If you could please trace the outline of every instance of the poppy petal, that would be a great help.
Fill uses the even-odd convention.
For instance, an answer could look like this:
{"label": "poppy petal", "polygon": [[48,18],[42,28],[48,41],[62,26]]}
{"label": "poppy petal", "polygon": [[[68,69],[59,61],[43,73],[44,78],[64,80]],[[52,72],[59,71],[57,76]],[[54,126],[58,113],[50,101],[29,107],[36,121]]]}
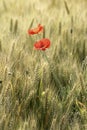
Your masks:
{"label": "poppy petal", "polygon": [[34,47],[39,50],[45,50],[50,47],[50,40],[45,38],[43,39],[42,39],[34,44]]}
{"label": "poppy petal", "polygon": [[42,31],[43,31],[43,26],[39,24],[37,28],[32,29],[28,30],[28,34],[31,35],[37,34]]}

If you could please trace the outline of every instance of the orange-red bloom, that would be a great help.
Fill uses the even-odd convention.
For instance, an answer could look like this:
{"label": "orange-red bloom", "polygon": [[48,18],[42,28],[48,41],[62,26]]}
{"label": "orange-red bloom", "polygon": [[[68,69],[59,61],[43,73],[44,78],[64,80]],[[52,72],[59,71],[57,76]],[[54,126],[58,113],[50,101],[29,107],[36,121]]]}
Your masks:
{"label": "orange-red bloom", "polygon": [[34,45],[35,49],[39,50],[43,50],[43,51],[50,47],[50,40],[46,38],[42,39],[41,40],[36,42]]}
{"label": "orange-red bloom", "polygon": [[37,28],[28,30],[28,34],[31,35],[37,34],[42,31],[43,31],[43,26],[39,24]]}

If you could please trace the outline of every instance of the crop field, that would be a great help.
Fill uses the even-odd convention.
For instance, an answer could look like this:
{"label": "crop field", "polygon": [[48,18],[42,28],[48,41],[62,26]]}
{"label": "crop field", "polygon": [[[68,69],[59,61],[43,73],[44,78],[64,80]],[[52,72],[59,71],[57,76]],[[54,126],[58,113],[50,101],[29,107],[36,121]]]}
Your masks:
{"label": "crop field", "polygon": [[0,0],[0,130],[87,130],[87,0],[6,0]]}

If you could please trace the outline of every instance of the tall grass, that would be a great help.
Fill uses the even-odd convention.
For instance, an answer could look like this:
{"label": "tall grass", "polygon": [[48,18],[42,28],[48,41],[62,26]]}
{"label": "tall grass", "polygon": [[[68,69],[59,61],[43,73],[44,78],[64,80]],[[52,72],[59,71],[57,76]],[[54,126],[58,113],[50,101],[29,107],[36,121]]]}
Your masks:
{"label": "tall grass", "polygon": [[[56,0],[46,1],[41,1],[37,0],[37,2],[34,0],[30,2],[30,0],[25,1],[23,0],[19,1],[11,0],[6,1],[1,0],[0,3],[0,59],[0,130],[87,130],[87,47],[86,43],[87,41],[86,34],[87,36],[86,17],[86,4],[83,3],[87,2],[84,0],[82,4],[80,0],[76,1],[78,2],[72,1],[73,2]],[[35,41],[45,37],[51,39],[51,47],[44,52],[38,51],[33,49],[33,45]],[[28,36],[27,31],[30,28],[36,27],[39,23],[44,25],[45,29],[43,33],[38,36]],[[46,53],[46,57],[45,57],[43,53]],[[79,10],[83,8],[83,10]]]}

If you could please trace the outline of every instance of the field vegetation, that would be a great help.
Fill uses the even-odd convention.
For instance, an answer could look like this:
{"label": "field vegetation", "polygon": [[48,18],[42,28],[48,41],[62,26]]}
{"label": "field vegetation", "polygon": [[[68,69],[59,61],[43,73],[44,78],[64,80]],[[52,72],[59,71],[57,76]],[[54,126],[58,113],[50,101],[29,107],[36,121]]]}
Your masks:
{"label": "field vegetation", "polygon": [[[87,130],[87,1],[85,0],[50,0],[0,0],[0,130]],[[51,43],[50,47],[44,51],[34,49],[34,43],[43,38],[48,38]],[[28,29],[34,28],[38,26],[39,23],[44,27],[44,31],[36,35],[29,36]]]}

